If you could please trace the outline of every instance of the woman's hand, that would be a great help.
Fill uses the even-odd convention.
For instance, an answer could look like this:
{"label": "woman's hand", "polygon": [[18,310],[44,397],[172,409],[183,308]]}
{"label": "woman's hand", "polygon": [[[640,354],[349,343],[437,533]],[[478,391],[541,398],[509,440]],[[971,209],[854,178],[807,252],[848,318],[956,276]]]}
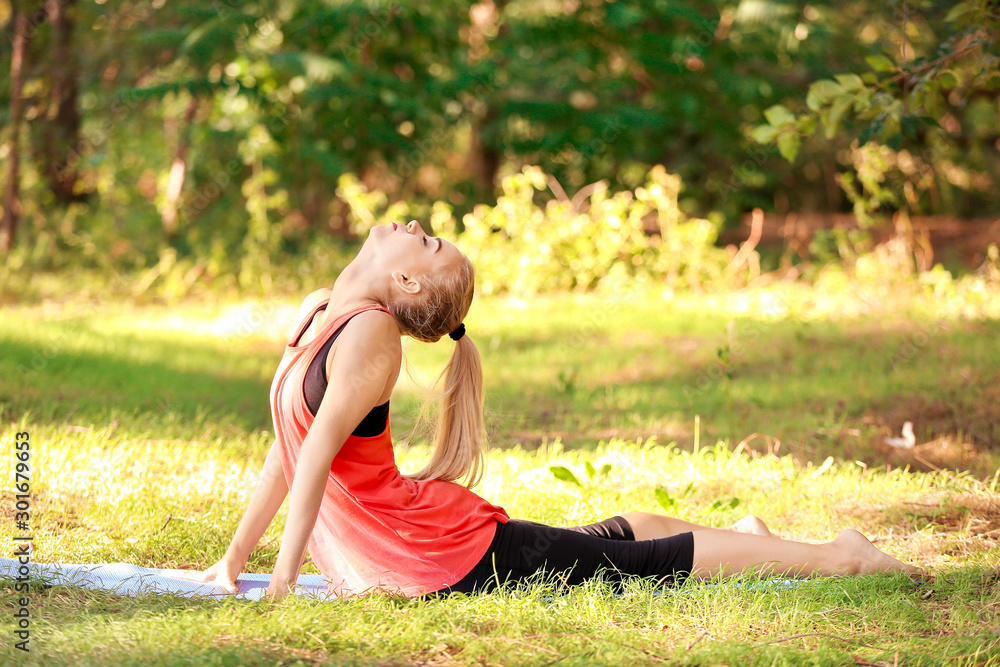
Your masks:
{"label": "woman's hand", "polygon": [[286,582],[279,582],[273,576],[271,581],[265,592],[265,598],[274,601],[278,601],[287,596],[292,591]]}
{"label": "woman's hand", "polygon": [[229,593],[235,594],[239,592],[236,583],[242,567],[224,558],[204,571],[192,570],[165,570],[161,573],[164,576],[220,586]]}

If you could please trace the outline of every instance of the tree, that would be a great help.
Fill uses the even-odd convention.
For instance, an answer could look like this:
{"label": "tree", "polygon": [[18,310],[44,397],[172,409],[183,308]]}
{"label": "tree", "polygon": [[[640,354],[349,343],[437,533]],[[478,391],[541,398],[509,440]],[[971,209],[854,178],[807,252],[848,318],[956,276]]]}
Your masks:
{"label": "tree", "polygon": [[2,219],[0,219],[0,245],[7,253],[12,249],[21,213],[21,207],[19,186],[20,170],[20,132],[23,110],[22,92],[25,54],[33,31],[32,20],[39,20],[28,3],[11,2],[11,23],[13,27],[10,72],[9,117],[8,121],[9,133],[9,145],[7,163],[7,177],[4,189],[4,205]]}
{"label": "tree", "polygon": [[82,191],[77,165],[80,159],[80,116],[78,106],[79,59],[74,48],[73,37],[75,21],[76,0],[45,0],[45,10],[51,29],[47,55],[47,71],[49,82],[49,98],[36,134],[41,144],[39,149],[40,159],[51,190],[59,203],[65,204],[85,200],[89,194]]}
{"label": "tree", "polygon": [[[790,163],[795,161],[803,142],[822,127],[826,142],[845,136],[857,141],[858,176],[846,173],[842,181],[863,224],[880,210],[934,210],[955,187],[966,191],[966,207],[971,213],[986,204],[994,211],[998,202],[1000,119],[996,103],[1000,93],[1000,12],[991,0],[971,0],[955,3],[905,1],[896,4],[889,19],[881,22],[881,29],[896,35],[894,48],[890,40],[879,41],[867,58],[868,71],[845,72],[812,83],[805,98],[805,110],[790,111],[783,103],[765,111],[766,123],[755,128],[752,137],[760,143],[774,144]],[[948,175],[949,166],[961,173]]]}

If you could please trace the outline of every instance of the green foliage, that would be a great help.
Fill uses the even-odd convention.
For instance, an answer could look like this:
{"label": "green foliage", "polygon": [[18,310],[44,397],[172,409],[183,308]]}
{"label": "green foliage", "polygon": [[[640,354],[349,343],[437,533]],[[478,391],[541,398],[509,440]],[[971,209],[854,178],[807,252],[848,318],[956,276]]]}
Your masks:
{"label": "green foliage", "polygon": [[[971,0],[953,5],[939,23],[938,15],[945,3],[903,3],[892,17],[896,25],[887,20],[876,30],[889,28],[898,32],[902,47],[894,52],[873,52],[865,58],[869,71],[843,73],[811,82],[805,101],[807,109],[796,114],[779,104],[764,112],[766,123],[756,126],[749,135],[756,142],[776,145],[787,162],[795,162],[802,144],[821,126],[827,143],[843,134],[857,141],[851,152],[861,189],[857,188],[850,170],[840,180],[862,224],[871,224],[873,212],[904,208],[916,212],[934,207],[929,198],[940,199],[940,191],[950,192],[954,187],[995,198],[998,161],[994,151],[983,151],[981,144],[993,141],[1000,117],[994,105],[981,103],[980,99],[994,97],[1000,88],[1000,20],[991,3]],[[940,163],[960,163],[970,176],[935,172]],[[887,162],[899,158],[901,169],[891,175]],[[919,31],[917,39],[909,28]],[[969,153],[969,145],[979,145]]]}
{"label": "green foliage", "polygon": [[553,465],[549,466],[549,470],[555,478],[562,482],[575,485],[582,490],[595,488],[598,483],[608,475],[615,466],[610,463],[605,463],[599,468],[595,468],[593,463],[589,461],[583,461],[583,468],[587,475],[588,484],[585,488],[584,485],[572,470],[562,465]]}
{"label": "green foliage", "polygon": [[[605,182],[593,183],[570,200],[556,181],[536,167],[525,167],[522,172],[504,177],[496,207],[479,205],[458,224],[446,202],[434,203],[430,220],[433,232],[456,243],[465,250],[475,266],[482,291],[487,294],[503,293],[532,294],[548,291],[635,288],[659,284],[668,290],[726,285],[738,277],[726,272],[730,256],[714,244],[718,228],[710,221],[687,216],[679,209],[680,179],[658,166],[649,172],[645,186],[611,195]],[[354,231],[363,235],[372,225],[404,220],[409,211],[405,204],[388,205],[385,194],[368,192],[354,177],[344,176],[338,191],[351,206]],[[542,193],[550,189],[558,196],[545,199]]]}
{"label": "green foliage", "polygon": [[[920,126],[940,128],[938,120],[953,108],[960,108],[980,92],[1000,90],[1000,72],[996,58],[1000,42],[1000,17],[992,12],[987,3],[970,1],[957,3],[944,18],[951,30],[938,37],[939,43],[924,56],[905,60],[907,53],[905,47],[897,63],[885,53],[876,53],[865,58],[871,70],[863,74],[845,73],[811,83],[806,99],[808,110],[796,116],[783,107],[775,106],[764,112],[767,123],[754,129],[751,137],[762,143],[777,141],[786,136],[808,137],[815,131],[817,119],[823,127],[827,141],[840,133],[846,120],[851,119],[858,121],[855,131],[862,145],[871,140],[898,146],[902,138],[914,139]],[[792,150],[784,157],[794,162],[797,151]],[[911,21],[920,17],[908,17]]]}
{"label": "green foliage", "polygon": [[657,486],[654,491],[655,498],[659,506],[671,516],[676,516],[682,511],[680,501],[688,497],[693,491],[696,483],[692,481],[688,483],[684,490],[676,497],[671,494],[668,489],[662,486]]}
{"label": "green foliage", "polygon": [[[87,248],[72,261],[130,271],[156,266],[168,245],[177,249],[177,266],[250,289],[268,281],[270,256],[327,236],[351,237],[347,209],[333,186],[345,173],[421,214],[442,198],[459,221],[483,203],[493,210],[501,175],[535,164],[570,191],[603,180],[606,198],[642,187],[651,168],[661,164],[687,184],[678,208],[697,219],[715,211],[732,223],[751,205],[773,205],[780,193],[792,208],[839,208],[838,201],[822,201],[824,169],[852,170],[836,156],[840,146],[812,140],[817,128],[837,137],[841,128],[885,143],[898,134],[916,159],[907,179],[946,159],[958,167],[935,176],[933,203],[926,183],[915,186],[921,206],[952,212],[996,211],[996,157],[989,147],[997,116],[989,98],[1000,83],[996,68],[996,19],[988,3],[867,3],[798,6],[774,2],[607,2],[470,4],[295,0],[291,2],[119,5],[74,3],[74,46],[79,72],[81,186],[95,196],[66,215],[54,205],[36,150],[47,142],[48,122],[34,122],[24,142],[25,244]],[[28,118],[51,119],[51,29],[43,21],[32,39],[25,91]],[[165,190],[178,146],[188,144],[178,230],[164,230]],[[785,159],[807,156],[801,169],[782,163],[753,143],[774,144]],[[9,107],[7,78],[0,80],[0,121]],[[594,271],[583,266],[572,284],[586,284]],[[0,49],[0,71],[9,71],[9,52]],[[184,113],[192,99],[197,106],[189,124]],[[904,32],[910,40],[901,52],[895,45]]]}
{"label": "green foliage", "polygon": [[[133,294],[173,298],[219,287],[256,295],[302,278],[275,274],[284,259],[333,271],[349,256],[355,236],[376,220],[416,217],[471,242],[478,238],[486,290],[498,293],[661,285],[670,291],[742,284],[710,244],[722,225],[735,223],[751,206],[779,210],[839,210],[847,208],[832,181],[839,182],[863,225],[872,226],[896,211],[984,215],[1000,210],[996,141],[997,17],[987,1],[794,4],[774,2],[509,2],[490,4],[296,0],[282,3],[74,3],[74,56],[79,65],[80,187],[94,197],[65,207],[56,206],[41,156],[52,134],[52,27],[43,21],[33,33],[25,84],[26,117],[33,120],[21,140],[23,235],[9,263],[34,271],[103,270],[134,284]],[[167,187],[182,145],[186,170],[176,229],[166,228]],[[10,102],[8,77],[0,77],[0,121],[5,121]],[[9,49],[0,44],[0,71],[10,71]],[[11,148],[4,135],[0,164],[4,168]],[[524,263],[503,269],[510,256]]]}
{"label": "green foliage", "polygon": [[584,470],[586,474],[586,482],[581,482],[580,478],[569,468],[563,465],[550,465],[548,469],[555,479],[575,486],[579,494],[580,501],[595,511],[595,509],[591,502],[592,498],[600,493],[601,484],[612,471],[615,466],[611,463],[604,463],[597,469],[590,460],[584,460]]}
{"label": "green foliage", "polygon": [[582,487],[582,485],[574,473],[569,469],[564,466],[558,465],[549,466],[549,470],[556,479],[562,481],[574,484],[579,487]]}
{"label": "green foliage", "polygon": [[720,499],[713,502],[707,511],[712,512],[734,509],[740,505],[740,500],[734,496],[725,500]]}

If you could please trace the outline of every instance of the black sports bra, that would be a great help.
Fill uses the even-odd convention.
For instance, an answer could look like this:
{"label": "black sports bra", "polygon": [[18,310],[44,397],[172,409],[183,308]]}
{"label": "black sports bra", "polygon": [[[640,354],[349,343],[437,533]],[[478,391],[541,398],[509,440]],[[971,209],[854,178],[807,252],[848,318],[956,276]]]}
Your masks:
{"label": "black sports bra", "polygon": [[[326,362],[333,343],[342,331],[347,321],[330,336],[306,370],[303,387],[306,404],[312,415],[316,415],[328,385],[328,380],[326,372]],[[389,406],[389,400],[383,404],[375,407],[367,414],[353,431],[352,435],[360,437],[373,437],[383,433],[388,424]],[[319,309],[313,314],[313,318],[325,308]]]}

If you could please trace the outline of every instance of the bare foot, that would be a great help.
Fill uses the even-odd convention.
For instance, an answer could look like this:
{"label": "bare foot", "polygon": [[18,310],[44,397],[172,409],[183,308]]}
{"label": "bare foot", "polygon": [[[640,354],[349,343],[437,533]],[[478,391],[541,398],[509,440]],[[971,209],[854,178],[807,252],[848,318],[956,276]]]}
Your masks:
{"label": "bare foot", "polygon": [[856,530],[848,529],[843,531],[834,539],[833,544],[842,546],[851,557],[852,562],[856,564],[856,574],[866,574],[901,570],[912,576],[918,577],[923,574],[919,569],[904,563],[886,554],[873,545],[866,537]]}
{"label": "bare foot", "polygon": [[769,530],[764,522],[759,518],[752,515],[748,515],[734,524],[734,525],[727,529],[738,533],[759,535],[762,536],[773,536]]}

